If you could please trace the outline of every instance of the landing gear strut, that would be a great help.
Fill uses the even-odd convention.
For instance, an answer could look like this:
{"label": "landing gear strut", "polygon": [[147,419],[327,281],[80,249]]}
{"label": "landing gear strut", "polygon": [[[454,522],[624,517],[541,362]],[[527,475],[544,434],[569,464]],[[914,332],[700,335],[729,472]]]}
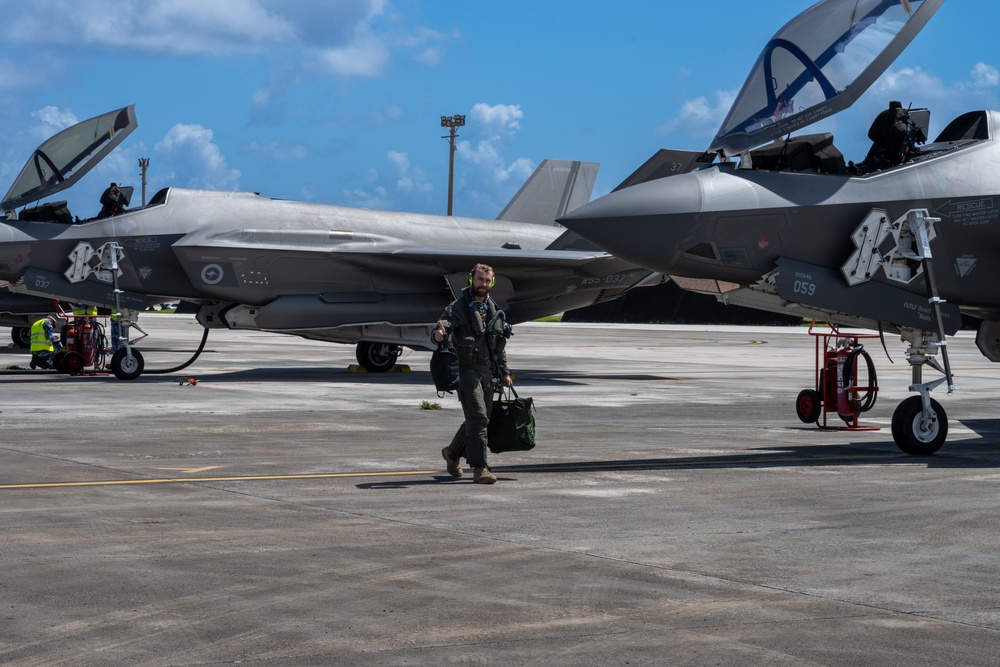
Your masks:
{"label": "landing gear strut", "polygon": [[[941,347],[946,341],[937,341],[937,334],[916,330],[905,330],[902,335],[904,340],[911,343],[905,354],[912,370],[912,383],[909,390],[918,392],[919,396],[911,396],[899,404],[892,417],[892,431],[894,440],[899,448],[907,454],[925,456],[933,454],[944,444],[948,430],[948,422],[946,412],[938,402],[930,397],[930,392],[947,380],[949,384],[949,393],[954,390],[949,365],[947,361],[947,349]],[[945,375],[931,382],[922,383],[922,369],[925,364]],[[938,365],[935,357],[939,351],[944,353],[945,366]]]}
{"label": "landing gear strut", "polygon": [[[949,395],[955,388],[947,351],[947,336],[942,309],[944,301],[940,298],[936,282],[930,243],[936,237],[935,224],[940,220],[929,216],[928,209],[911,209],[903,216],[890,223],[884,210],[873,208],[851,236],[857,248],[841,269],[851,286],[870,280],[882,268],[888,280],[906,284],[923,274],[928,294],[929,310],[921,308],[921,319],[926,321],[932,332],[910,327],[901,330],[902,339],[910,344],[905,354],[912,371],[912,382],[909,389],[919,394],[903,401],[895,410],[892,420],[892,433],[897,446],[907,454],[925,456],[935,453],[944,443],[948,429],[947,415],[941,405],[930,397],[930,392],[946,381]],[[944,374],[942,378],[929,382],[923,382],[922,369],[925,364]],[[935,358],[939,352],[943,362],[940,366]]]}
{"label": "landing gear strut", "polygon": [[[144,361],[140,352],[133,347],[128,335],[128,328],[120,327],[121,338],[120,343],[121,347],[114,352],[110,365],[113,373],[119,380],[134,380],[140,376],[144,368]],[[121,322],[122,317],[120,296],[123,292],[118,285],[119,260],[125,256],[122,248],[117,242],[109,242],[99,248],[101,259],[101,266],[110,272],[114,288],[115,309],[112,315],[113,326]]]}
{"label": "landing gear strut", "polygon": [[[913,252],[903,256],[919,261],[922,267],[937,331],[904,330],[901,337],[910,344],[905,354],[912,370],[912,383],[908,389],[918,392],[919,396],[907,398],[897,408],[892,417],[892,430],[895,441],[902,451],[912,455],[931,455],[944,444],[948,429],[947,415],[939,403],[930,397],[930,391],[946,381],[949,395],[955,390],[947,349],[947,339],[941,307],[943,301],[939,296],[935,278],[930,242],[934,231],[933,226],[940,219],[928,217],[926,210],[912,210],[907,213],[906,221],[913,238]],[[926,383],[922,381],[922,367],[926,364],[942,373],[944,377]],[[934,357],[940,351],[944,366],[938,364]]]}

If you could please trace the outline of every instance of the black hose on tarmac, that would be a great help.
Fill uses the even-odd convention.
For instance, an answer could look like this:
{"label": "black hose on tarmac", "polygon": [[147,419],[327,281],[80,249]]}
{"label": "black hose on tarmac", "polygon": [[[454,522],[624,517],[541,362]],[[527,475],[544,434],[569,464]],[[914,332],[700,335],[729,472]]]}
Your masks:
{"label": "black hose on tarmac", "polygon": [[142,372],[145,374],[167,374],[177,372],[189,366],[199,357],[205,346],[207,340],[209,329],[205,327],[203,332],[203,336],[200,345],[192,357],[184,363],[174,367],[166,369],[146,369]]}

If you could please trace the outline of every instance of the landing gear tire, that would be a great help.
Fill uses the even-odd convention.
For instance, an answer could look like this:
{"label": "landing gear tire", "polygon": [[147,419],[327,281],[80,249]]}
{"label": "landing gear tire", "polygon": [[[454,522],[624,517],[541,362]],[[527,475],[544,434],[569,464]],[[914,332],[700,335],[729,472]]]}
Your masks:
{"label": "landing gear tire", "polygon": [[357,362],[368,372],[379,373],[387,372],[394,367],[401,351],[399,346],[383,343],[362,342],[357,344],[356,353]]}
{"label": "landing gear tire", "polygon": [[805,423],[815,423],[819,418],[821,411],[821,399],[819,394],[816,390],[806,389],[800,392],[796,400],[795,406],[797,415],[800,420]]}
{"label": "landing gear tire", "polygon": [[892,416],[892,435],[898,447],[905,453],[916,456],[930,456],[944,444],[948,430],[948,422],[946,413],[942,406],[934,399],[930,399],[931,413],[928,420],[924,418],[921,396],[911,396],[899,404]]}
{"label": "landing gear tire", "polygon": [[129,349],[123,348],[115,352],[111,359],[110,366],[113,373],[119,380],[132,380],[138,378],[141,374],[144,368],[144,361],[140,352],[133,348],[129,356]]}
{"label": "landing gear tire", "polygon": [[30,329],[26,327],[11,327],[11,338],[12,342],[20,347],[25,348],[30,347]]}

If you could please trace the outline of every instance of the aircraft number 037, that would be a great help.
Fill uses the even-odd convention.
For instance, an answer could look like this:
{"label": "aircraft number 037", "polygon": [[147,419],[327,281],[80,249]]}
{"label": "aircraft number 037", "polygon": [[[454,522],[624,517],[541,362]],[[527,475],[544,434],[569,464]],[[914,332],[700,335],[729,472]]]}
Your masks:
{"label": "aircraft number 037", "polygon": [[581,285],[586,286],[590,285],[609,284],[615,284],[628,280],[628,274],[612,274],[603,277],[585,278],[581,280]]}

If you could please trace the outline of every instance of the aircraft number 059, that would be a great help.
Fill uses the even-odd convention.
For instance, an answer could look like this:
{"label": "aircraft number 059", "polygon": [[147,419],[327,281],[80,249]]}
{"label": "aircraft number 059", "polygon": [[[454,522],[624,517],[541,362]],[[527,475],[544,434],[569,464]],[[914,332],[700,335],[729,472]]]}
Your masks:
{"label": "aircraft number 059", "polygon": [[811,296],[815,295],[817,287],[815,283],[801,280],[796,280],[793,285],[793,289],[795,293]]}

